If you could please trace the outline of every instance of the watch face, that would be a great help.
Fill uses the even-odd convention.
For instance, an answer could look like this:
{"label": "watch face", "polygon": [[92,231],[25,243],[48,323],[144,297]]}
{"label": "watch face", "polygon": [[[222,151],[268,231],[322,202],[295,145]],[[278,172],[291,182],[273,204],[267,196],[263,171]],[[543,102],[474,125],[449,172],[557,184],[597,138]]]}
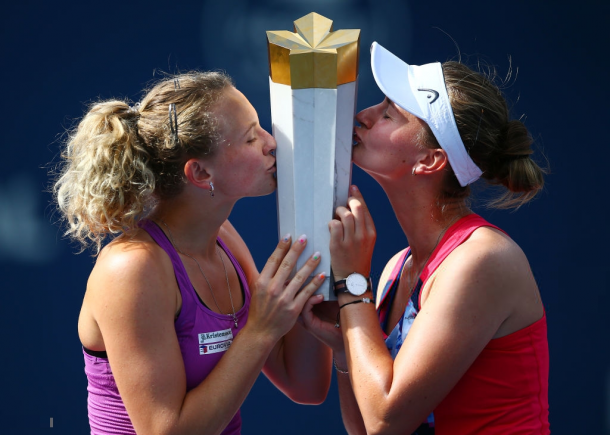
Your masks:
{"label": "watch face", "polygon": [[362,295],[366,292],[368,287],[368,283],[365,277],[359,274],[356,273],[349,275],[346,281],[346,286],[348,291],[352,294],[358,296]]}

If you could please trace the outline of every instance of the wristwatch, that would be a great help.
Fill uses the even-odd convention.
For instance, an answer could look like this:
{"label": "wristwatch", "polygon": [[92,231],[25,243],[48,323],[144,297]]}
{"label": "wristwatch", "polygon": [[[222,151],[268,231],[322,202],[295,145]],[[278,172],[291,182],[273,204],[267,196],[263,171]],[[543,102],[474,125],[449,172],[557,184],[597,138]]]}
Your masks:
{"label": "wristwatch", "polygon": [[340,293],[347,293],[351,294],[355,296],[360,296],[366,292],[371,290],[372,287],[370,278],[366,278],[362,275],[358,273],[352,273],[345,279],[334,282],[334,291],[336,296]]}

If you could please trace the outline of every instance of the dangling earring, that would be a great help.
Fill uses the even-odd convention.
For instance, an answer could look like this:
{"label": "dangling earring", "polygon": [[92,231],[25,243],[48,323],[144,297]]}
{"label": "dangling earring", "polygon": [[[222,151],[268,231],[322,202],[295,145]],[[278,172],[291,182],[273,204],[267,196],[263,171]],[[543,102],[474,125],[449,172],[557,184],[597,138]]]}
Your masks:
{"label": "dangling earring", "polygon": [[213,197],[214,197],[214,190],[215,190],[213,182],[210,181],[209,183],[210,185],[210,196]]}

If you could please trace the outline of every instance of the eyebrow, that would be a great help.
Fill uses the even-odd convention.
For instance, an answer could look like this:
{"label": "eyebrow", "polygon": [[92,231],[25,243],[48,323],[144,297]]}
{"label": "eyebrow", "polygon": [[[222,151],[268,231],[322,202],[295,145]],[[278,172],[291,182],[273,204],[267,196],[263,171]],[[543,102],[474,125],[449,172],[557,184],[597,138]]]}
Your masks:
{"label": "eyebrow", "polygon": [[245,136],[249,133],[252,128],[256,126],[258,122],[256,121],[255,121],[251,123],[245,131],[243,135],[244,136]]}
{"label": "eyebrow", "polygon": [[396,103],[386,97],[386,99],[388,103],[388,109],[391,108],[398,114],[401,116],[406,118],[405,113],[404,115],[403,110],[405,109],[399,108],[401,106],[396,105]]}
{"label": "eyebrow", "polygon": [[388,106],[394,108],[392,109],[397,110],[396,104],[391,100],[387,97],[386,96],[387,103],[388,101]]}

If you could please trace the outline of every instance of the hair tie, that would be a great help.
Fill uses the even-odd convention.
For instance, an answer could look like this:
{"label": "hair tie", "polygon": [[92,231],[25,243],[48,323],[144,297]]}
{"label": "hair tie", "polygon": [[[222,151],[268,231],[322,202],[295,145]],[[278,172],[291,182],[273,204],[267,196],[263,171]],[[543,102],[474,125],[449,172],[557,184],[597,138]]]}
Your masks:
{"label": "hair tie", "polygon": [[129,106],[128,112],[131,113],[135,114],[139,114],[140,105],[139,101],[137,104],[136,102],[133,106]]}
{"label": "hair tie", "polygon": [[527,159],[531,158],[530,157],[530,154],[522,154],[524,155],[520,155],[514,156],[510,158],[509,159],[510,162],[518,160]]}

